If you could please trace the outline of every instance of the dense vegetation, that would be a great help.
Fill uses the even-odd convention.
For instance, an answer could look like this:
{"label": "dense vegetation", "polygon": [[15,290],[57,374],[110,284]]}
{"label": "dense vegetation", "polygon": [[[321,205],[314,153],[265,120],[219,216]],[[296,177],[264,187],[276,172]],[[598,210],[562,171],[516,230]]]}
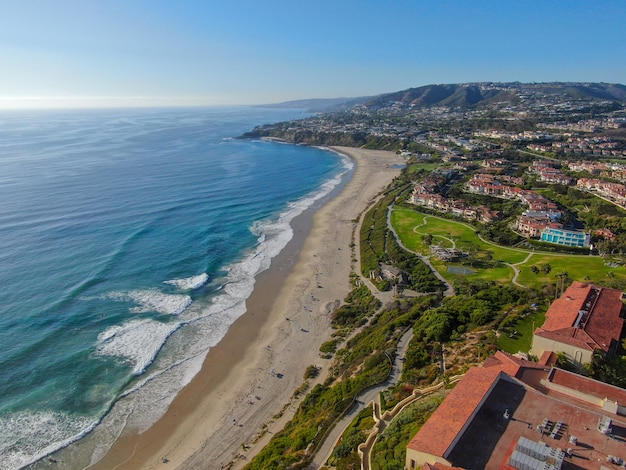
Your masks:
{"label": "dense vegetation", "polygon": [[357,286],[351,291],[345,299],[345,303],[332,314],[332,324],[334,327],[349,326],[359,326],[381,306],[380,301],[373,296],[365,284],[357,282]]}
{"label": "dense vegetation", "polygon": [[430,416],[444,399],[444,394],[440,392],[432,396],[420,400],[406,407],[396,418],[378,439],[372,451],[371,470],[403,470],[404,468],[406,453],[406,446],[410,439],[415,435]]}
{"label": "dense vegetation", "polygon": [[443,300],[441,306],[430,310],[416,322],[414,330],[417,336],[426,341],[435,341],[439,342],[451,339],[454,333],[458,335],[470,329],[484,325],[493,320],[503,307],[525,301],[527,290],[510,285],[501,285],[494,282],[476,281],[457,282],[457,295]]}
{"label": "dense vegetation", "polygon": [[340,442],[334,450],[329,462],[338,470],[352,470],[360,469],[360,458],[357,452],[358,446],[364,442],[369,432],[374,425],[374,420],[372,416],[372,409],[366,406],[357,416],[343,434]]}
{"label": "dense vegetation", "polygon": [[[458,296],[444,299],[436,297],[423,298],[419,306],[422,310],[410,316],[413,325],[414,337],[405,356],[403,375],[399,385],[385,392],[383,399],[386,409],[406,396],[414,386],[433,382],[442,376],[441,363],[443,348],[465,348],[462,354],[464,361],[454,373],[461,373],[472,365],[479,363],[496,349],[495,336],[492,331],[498,323],[509,317],[511,311],[523,312],[528,310],[529,303],[537,301],[537,293],[531,290],[482,281],[462,281],[457,283]],[[391,470],[403,468],[406,444],[441,401],[442,397],[418,401],[399,416],[379,439],[372,453],[372,468]],[[344,435],[344,441],[333,462],[338,469],[360,468],[355,448],[364,440],[364,426],[357,424]],[[470,345],[463,343],[463,333],[489,325],[486,331],[478,334],[478,340]]]}
{"label": "dense vegetation", "polygon": [[[420,260],[418,256],[401,248],[389,228],[387,222],[387,215],[389,206],[406,191],[407,184],[399,178],[395,183],[395,189],[389,192],[364,215],[360,234],[361,272],[364,277],[379,276],[381,271],[380,265],[383,263],[392,265],[401,270],[407,275],[407,288],[420,292],[439,292],[443,290],[443,286],[427,265]],[[381,290],[387,290],[390,286],[389,281],[381,278],[375,278],[376,285]]]}
{"label": "dense vegetation", "polygon": [[443,299],[439,305],[425,311],[415,322],[413,327],[414,335],[406,354],[402,382],[414,385],[429,383],[441,374],[442,348],[462,340],[463,334],[489,324],[480,341],[471,347],[471,356],[459,362],[459,370],[450,369],[454,365],[449,363],[447,372],[464,372],[463,368],[479,362],[496,349],[495,337],[493,333],[494,323],[506,317],[511,308],[523,309],[536,301],[536,292],[529,289],[523,289],[510,285],[505,285],[484,281],[463,281],[456,284],[457,296]]}
{"label": "dense vegetation", "polygon": [[[395,353],[398,339],[421,313],[428,301],[425,297],[412,301],[398,302],[390,308],[373,315],[369,326],[348,340],[344,348],[339,350],[325,382],[314,387],[302,402],[294,417],[245,468],[253,469],[305,468],[313,453],[335,421],[352,405],[355,398],[366,388],[385,380],[390,370],[390,359]],[[367,297],[361,286],[351,293],[351,297],[361,299],[368,305]]]}
{"label": "dense vegetation", "polygon": [[443,291],[444,287],[440,280],[435,276],[427,265],[416,255],[401,248],[394,237],[390,235],[387,246],[387,253],[392,264],[404,272],[408,274],[409,279],[408,288],[418,292],[434,293]]}
{"label": "dense vegetation", "polygon": [[365,214],[363,218],[362,229],[360,235],[361,272],[364,277],[370,277],[371,272],[380,273],[380,262],[386,261],[387,257],[386,253],[387,227],[387,212],[388,202],[383,199]]}
{"label": "dense vegetation", "polygon": [[626,388],[626,339],[624,339],[622,346],[618,352],[613,356],[608,357],[600,351],[594,354],[589,368],[591,376],[596,379],[622,388]]}

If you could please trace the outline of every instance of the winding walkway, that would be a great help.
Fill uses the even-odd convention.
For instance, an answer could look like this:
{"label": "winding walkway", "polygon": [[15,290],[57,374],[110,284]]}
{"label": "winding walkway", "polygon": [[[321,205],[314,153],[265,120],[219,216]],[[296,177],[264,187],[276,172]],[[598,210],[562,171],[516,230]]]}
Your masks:
{"label": "winding walkway", "polygon": [[[435,218],[443,221],[460,225],[472,230],[481,242],[487,245],[514,252],[527,254],[524,260],[514,263],[509,263],[503,262],[503,264],[509,267],[513,270],[513,277],[510,281],[515,285],[522,288],[528,288],[528,286],[520,283],[518,279],[520,274],[519,267],[526,264],[534,254],[556,258],[567,257],[573,257],[577,258],[584,257],[596,257],[599,255],[583,254],[559,253],[538,251],[522,248],[503,246],[486,239],[479,233],[477,232],[476,228],[466,223],[458,221],[453,221],[445,218],[430,214],[419,213],[424,216],[424,222],[413,228],[414,233],[428,233],[415,230],[425,225],[428,218]],[[409,249],[405,246],[401,242],[390,223],[388,222],[390,228],[399,244],[405,249],[416,254],[433,269],[433,272],[437,275],[437,271],[428,263],[426,257]],[[446,237],[439,235],[433,235],[435,236],[450,240]],[[390,206],[390,211],[393,209]]]}
{"label": "winding walkway", "polygon": [[[369,470],[371,467],[371,452],[378,438],[391,423],[407,406],[432,393],[445,387],[446,383],[443,381],[425,389],[414,389],[411,395],[400,402],[391,410],[388,410],[381,414],[379,402],[372,402],[373,412],[373,416],[375,424],[372,430],[368,436],[365,443],[358,446],[358,453],[361,460],[361,470]],[[462,378],[464,374],[451,377],[448,383],[456,383]]]}
{"label": "winding walkway", "polygon": [[530,252],[524,260],[517,263],[512,264],[508,263],[503,263],[505,264],[513,269],[514,273],[514,275],[512,279],[512,283],[519,287],[527,289],[528,287],[524,285],[519,283],[517,280],[520,273],[520,271],[517,266],[527,263],[534,253]]}
{"label": "winding walkway", "polygon": [[387,214],[387,225],[389,229],[393,235],[398,244],[406,251],[414,254],[420,258],[430,269],[433,273],[442,283],[445,287],[444,296],[449,297],[456,295],[454,289],[452,286],[439,272],[432,264],[429,259],[429,257],[423,255],[410,249],[403,244],[400,238],[395,231],[391,223],[390,219],[393,208],[393,204],[389,206]]}
{"label": "winding walkway", "polygon": [[396,357],[391,366],[391,370],[386,381],[380,384],[367,389],[357,396],[352,407],[340,420],[335,423],[332,430],[326,437],[323,443],[315,454],[311,463],[307,468],[316,470],[324,466],[345,430],[362,410],[373,402],[378,403],[380,393],[390,387],[398,383],[402,371],[403,363],[402,359],[405,354],[413,334],[412,328],[410,329],[399,339]]}
{"label": "winding walkway", "polygon": [[[413,228],[413,232],[417,234],[428,234],[427,232],[423,232],[417,231],[417,229],[426,225],[428,220],[428,216],[424,216],[423,219],[423,223],[417,225]],[[453,239],[446,237],[442,235],[437,235],[429,234],[433,237],[437,237],[442,238],[447,241],[451,244],[452,249],[456,249],[456,243]],[[389,224],[390,226],[391,228],[391,224]]]}

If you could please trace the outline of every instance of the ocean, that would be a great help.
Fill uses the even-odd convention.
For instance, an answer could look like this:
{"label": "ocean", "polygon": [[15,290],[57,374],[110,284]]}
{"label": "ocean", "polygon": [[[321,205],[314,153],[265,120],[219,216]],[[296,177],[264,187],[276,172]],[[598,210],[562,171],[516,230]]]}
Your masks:
{"label": "ocean", "polygon": [[303,111],[245,107],[176,109],[29,111],[0,111],[0,386],[0,469],[20,469],[88,435],[88,463],[98,461],[125,426],[144,431],[163,414],[179,390],[197,374],[209,349],[220,341],[231,324],[245,312],[245,304],[258,275],[293,237],[290,221],[334,189],[351,167],[350,161],[332,152],[318,148],[235,138],[256,125],[304,117]]}

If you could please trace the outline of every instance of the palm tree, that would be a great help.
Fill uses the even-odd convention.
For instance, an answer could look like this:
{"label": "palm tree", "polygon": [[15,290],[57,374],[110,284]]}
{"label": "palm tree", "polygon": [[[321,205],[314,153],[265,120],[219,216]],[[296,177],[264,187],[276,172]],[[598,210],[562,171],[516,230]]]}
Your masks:
{"label": "palm tree", "polygon": [[531,269],[531,271],[535,276],[535,289],[537,289],[537,276],[540,271],[540,270],[536,265],[532,265],[530,269]]}
{"label": "palm tree", "polygon": [[555,293],[555,298],[559,297],[558,296],[562,295],[565,289],[565,284],[569,282],[570,278],[569,279],[569,275],[566,271],[562,271],[562,272],[556,275],[557,279]]}
{"label": "palm tree", "polygon": [[550,273],[552,268],[550,264],[547,263],[542,266],[542,270],[546,275]]}
{"label": "palm tree", "polygon": [[543,265],[541,269],[544,274],[544,282],[547,282],[547,275],[551,272],[551,268],[552,269],[550,264],[547,263]]}

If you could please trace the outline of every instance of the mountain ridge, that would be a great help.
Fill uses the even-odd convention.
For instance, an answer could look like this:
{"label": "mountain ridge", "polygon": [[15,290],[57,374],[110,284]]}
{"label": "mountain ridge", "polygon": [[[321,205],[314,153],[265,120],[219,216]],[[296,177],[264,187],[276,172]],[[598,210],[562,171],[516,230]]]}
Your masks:
{"label": "mountain ridge", "polygon": [[490,105],[495,102],[518,102],[524,100],[530,94],[535,96],[548,95],[562,95],[571,99],[577,99],[626,102],[626,86],[618,83],[594,82],[533,82],[529,83],[513,82],[471,82],[456,84],[433,84],[367,97],[293,100],[271,105],[263,105],[267,107],[298,108],[306,109],[311,112],[337,112],[361,106],[370,109],[394,106],[400,106],[421,108],[438,106],[468,108],[467,109]]}

